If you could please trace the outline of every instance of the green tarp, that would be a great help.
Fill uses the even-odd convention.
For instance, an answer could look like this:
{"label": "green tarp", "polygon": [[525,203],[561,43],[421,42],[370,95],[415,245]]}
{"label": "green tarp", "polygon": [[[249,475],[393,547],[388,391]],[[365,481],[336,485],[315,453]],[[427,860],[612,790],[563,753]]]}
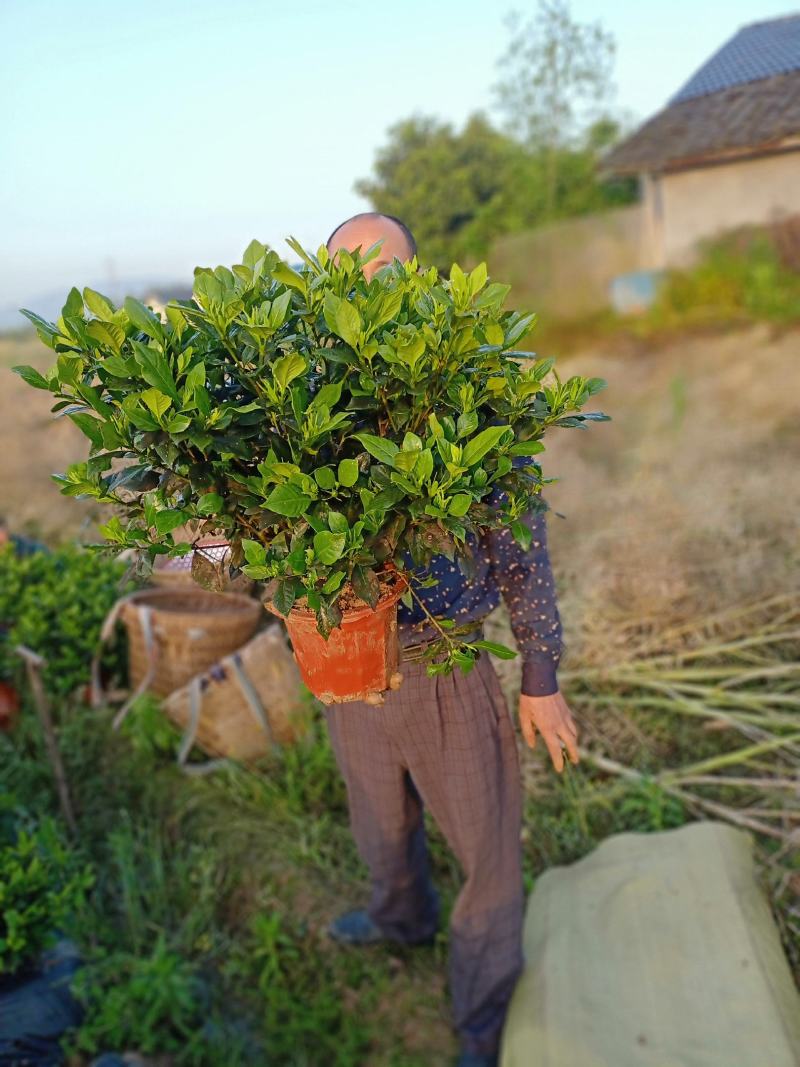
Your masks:
{"label": "green tarp", "polygon": [[752,834],[719,821],[701,821],[663,832],[616,834],[574,864],[550,869],[540,877],[527,903],[524,934],[525,970],[514,991],[503,1036],[501,1067],[798,1067],[800,1063],[800,1000],[765,893],[755,875]]}

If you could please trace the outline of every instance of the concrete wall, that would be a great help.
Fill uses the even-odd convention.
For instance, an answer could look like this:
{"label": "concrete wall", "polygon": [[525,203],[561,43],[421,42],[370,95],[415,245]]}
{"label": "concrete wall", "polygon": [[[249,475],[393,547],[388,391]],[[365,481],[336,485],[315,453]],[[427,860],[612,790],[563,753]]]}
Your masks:
{"label": "concrete wall", "polygon": [[576,317],[608,307],[610,280],[621,274],[690,265],[699,240],[742,225],[766,223],[786,216],[800,214],[800,149],[757,159],[744,160],[662,175],[641,175],[641,204],[555,223],[533,231],[511,235],[497,240],[488,254],[489,271],[496,280],[512,283],[512,306],[557,317]]}
{"label": "concrete wall", "polygon": [[492,246],[488,258],[489,273],[497,280],[512,284],[511,304],[521,310],[546,312],[548,316],[571,317],[599,310],[609,304],[608,287],[612,277],[649,266],[653,254],[647,247],[648,234],[642,205],[636,205],[551,224],[534,231],[506,236]]}
{"label": "concrete wall", "polygon": [[651,244],[654,251],[654,267],[688,265],[692,260],[697,241],[741,225],[768,223],[789,215],[800,213],[800,150],[754,159],[744,160],[645,178],[642,185],[645,222],[651,233]]}

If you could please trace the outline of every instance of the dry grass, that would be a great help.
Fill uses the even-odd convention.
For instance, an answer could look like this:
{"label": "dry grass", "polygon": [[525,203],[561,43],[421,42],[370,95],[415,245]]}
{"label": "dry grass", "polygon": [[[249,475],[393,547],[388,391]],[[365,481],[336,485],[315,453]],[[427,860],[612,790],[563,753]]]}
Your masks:
{"label": "dry grass", "polygon": [[[581,431],[554,432],[543,459],[545,474],[559,478],[545,493],[552,509],[548,519],[550,552],[556,574],[566,645],[563,667],[599,664],[625,659],[666,629],[764,596],[800,589],[798,525],[800,510],[800,432],[794,388],[800,335],[793,331],[774,338],[764,326],[710,338],[694,338],[651,352],[615,356],[600,348],[559,362],[562,376],[572,372],[603,376],[609,388],[596,397],[597,406],[612,416],[612,422]],[[509,684],[513,685],[514,665],[510,665]]]}
{"label": "dry grass", "polygon": [[[799,334],[754,327],[712,338],[690,338],[655,351],[615,356],[598,349],[561,362],[561,369],[606,377],[610,388],[596,399],[614,420],[583,433],[570,430],[554,438],[544,458],[546,473],[560,477],[547,493],[552,509],[548,529],[567,646],[559,676],[579,725],[582,761],[593,781],[581,795],[582,806],[613,804],[643,774],[699,818],[721,818],[754,832],[756,854],[795,973],[800,976],[800,875],[796,864],[800,839],[800,583],[800,438],[795,389]],[[554,779],[544,754],[524,750],[521,757],[528,791],[543,799],[551,793]],[[500,664],[508,697],[516,700],[518,665]],[[497,639],[508,638],[502,612],[492,623]]]}
{"label": "dry grass", "polygon": [[54,544],[74,538],[93,515],[102,516],[96,504],[62,496],[49,475],[64,471],[69,464],[86,458],[87,439],[67,417],[55,420],[50,411],[53,401],[51,393],[31,388],[9,369],[14,365],[29,364],[42,372],[52,364],[53,354],[32,334],[0,336],[0,469],[2,473],[2,496],[0,512],[14,531],[26,533]]}

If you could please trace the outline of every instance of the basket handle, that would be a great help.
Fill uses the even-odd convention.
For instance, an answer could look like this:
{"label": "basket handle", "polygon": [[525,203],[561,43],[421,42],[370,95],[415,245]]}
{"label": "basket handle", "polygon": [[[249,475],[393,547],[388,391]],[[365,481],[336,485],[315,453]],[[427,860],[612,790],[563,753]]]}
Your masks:
{"label": "basket handle", "polygon": [[154,677],[158,658],[158,647],[153,637],[152,616],[152,607],[145,604],[135,604],[144,637],[148,661],[148,669],[135,691],[131,694],[117,713],[112,722],[112,729],[118,729],[121,723],[134,703],[149,687]]}
{"label": "basket handle", "polygon": [[189,775],[195,776],[204,775],[223,766],[235,766],[235,761],[227,757],[213,758],[200,763],[187,764],[186,760],[195,740],[200,718],[200,708],[203,694],[201,684],[202,674],[197,674],[189,681],[189,721],[182,739],[177,757],[177,764],[180,770]]}
{"label": "basket handle", "polygon": [[100,676],[100,661],[103,647],[112,635],[122,609],[128,604],[135,602],[135,598],[141,594],[139,589],[134,591],[118,599],[111,607],[102,624],[97,646],[91,662],[90,691],[90,706],[96,710],[104,703],[104,694]]}
{"label": "basket handle", "polygon": [[268,738],[272,747],[279,749],[283,747],[275,736],[268,714],[263,705],[257,690],[245,670],[240,658],[238,649],[231,657],[231,661],[236,679],[242,693],[256,720],[264,731]]}
{"label": "basket handle", "polygon": [[[186,774],[201,775],[217,769],[222,766],[237,764],[229,757],[212,758],[202,763],[188,764],[186,760],[195,740],[199,725],[200,711],[203,695],[201,681],[203,675],[197,674],[189,682],[189,721],[181,742],[176,762]],[[269,739],[272,747],[278,751],[283,747],[275,736],[268,716],[258,694],[241,661],[239,651],[235,651],[223,661],[233,668],[233,674],[249,708]]]}

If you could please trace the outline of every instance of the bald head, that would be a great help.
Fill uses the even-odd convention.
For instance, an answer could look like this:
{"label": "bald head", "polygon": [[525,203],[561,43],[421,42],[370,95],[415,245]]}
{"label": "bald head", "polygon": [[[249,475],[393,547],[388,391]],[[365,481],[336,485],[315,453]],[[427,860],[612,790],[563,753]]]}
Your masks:
{"label": "bald head", "polygon": [[333,255],[342,247],[351,252],[360,247],[362,253],[378,241],[383,240],[378,256],[363,267],[365,277],[370,280],[377,271],[391,262],[396,257],[403,261],[412,259],[416,252],[416,244],[412,234],[399,219],[376,212],[366,212],[352,217],[339,225],[333,232],[327,242],[328,251]]}

